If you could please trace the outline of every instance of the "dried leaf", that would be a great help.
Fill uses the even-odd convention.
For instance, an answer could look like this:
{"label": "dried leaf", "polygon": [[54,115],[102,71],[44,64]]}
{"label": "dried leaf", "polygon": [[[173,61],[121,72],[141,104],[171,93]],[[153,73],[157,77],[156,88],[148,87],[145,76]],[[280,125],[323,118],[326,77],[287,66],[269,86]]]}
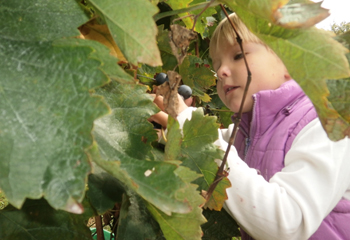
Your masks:
{"label": "dried leaf", "polygon": [[317,3],[298,3],[286,5],[281,8],[277,9],[273,14],[273,19],[275,24],[280,25],[287,28],[307,28],[313,26],[326,18],[330,15],[329,10],[321,7],[322,1]]}
{"label": "dried leaf", "polygon": [[169,79],[168,83],[167,81],[158,87],[156,96],[162,95],[163,96],[163,100],[164,110],[175,119],[179,113],[178,110],[179,106],[178,91],[178,87],[181,80],[181,77],[177,72],[173,71],[168,71],[167,74]]}
{"label": "dried leaf", "polygon": [[[189,46],[191,41],[197,39],[197,34],[193,31],[182,26],[175,24],[170,26],[171,30],[169,33],[169,37],[170,41],[169,42],[174,55],[175,55],[178,61],[178,64],[181,64],[187,53],[188,46]],[[179,53],[180,50],[180,55]]]}

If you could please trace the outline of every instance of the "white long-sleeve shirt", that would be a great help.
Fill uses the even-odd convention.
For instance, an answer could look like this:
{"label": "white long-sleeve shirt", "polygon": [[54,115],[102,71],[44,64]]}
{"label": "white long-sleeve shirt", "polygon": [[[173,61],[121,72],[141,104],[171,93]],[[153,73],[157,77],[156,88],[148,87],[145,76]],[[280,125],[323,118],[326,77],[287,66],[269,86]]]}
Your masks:
{"label": "white long-sleeve shirt", "polygon": [[[341,198],[350,199],[350,140],[346,138],[337,142],[330,141],[317,118],[304,127],[296,137],[290,149],[285,157],[285,167],[267,182],[256,170],[248,167],[246,163],[240,159],[233,146],[227,159],[230,169],[228,177],[232,185],[227,191],[228,199],[225,203],[225,208],[244,230],[256,239],[298,239],[307,239],[316,231],[323,220],[337,204]],[[228,140],[233,128],[233,124],[227,129],[219,130],[219,139],[215,142],[222,150],[226,150]],[[194,108],[188,108],[177,117],[181,127],[186,119],[190,119]]]}

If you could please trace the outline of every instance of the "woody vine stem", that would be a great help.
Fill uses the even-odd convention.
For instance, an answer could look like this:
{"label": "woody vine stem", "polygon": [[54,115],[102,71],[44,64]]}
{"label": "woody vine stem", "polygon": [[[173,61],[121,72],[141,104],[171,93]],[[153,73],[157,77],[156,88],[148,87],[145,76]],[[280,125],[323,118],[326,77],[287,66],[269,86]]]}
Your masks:
{"label": "woody vine stem", "polygon": [[217,172],[214,180],[210,186],[205,197],[206,197],[207,202],[209,200],[213,192],[218,184],[223,178],[223,177],[227,175],[224,170],[227,160],[228,155],[230,151],[230,149],[234,142],[238,131],[240,122],[241,120],[244,103],[246,98],[250,83],[251,83],[251,73],[248,65],[243,47],[242,40],[235,27],[233,23],[222,4],[220,4],[220,6],[225,14],[233,29],[236,35],[236,40],[239,45],[243,55],[243,57],[247,71],[247,81],[241,103],[239,111],[234,120],[234,127],[230,137],[229,141],[224,157],[220,166]]}

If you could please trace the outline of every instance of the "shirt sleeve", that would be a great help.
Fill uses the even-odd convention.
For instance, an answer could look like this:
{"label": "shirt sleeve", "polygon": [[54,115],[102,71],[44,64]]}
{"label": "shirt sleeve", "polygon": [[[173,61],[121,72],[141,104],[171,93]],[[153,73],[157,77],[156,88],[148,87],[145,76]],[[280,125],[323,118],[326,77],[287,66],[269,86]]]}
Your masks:
{"label": "shirt sleeve", "polygon": [[[322,221],[336,205],[342,197],[349,199],[350,189],[350,162],[348,158],[350,154],[350,142],[348,138],[335,142],[329,140],[318,119],[315,119],[302,129],[295,139],[285,158],[285,166],[282,171],[275,174],[268,182],[254,169],[248,167],[238,156],[234,149],[229,154],[228,163],[230,170],[228,177],[232,185],[227,191],[228,199],[225,203],[225,208],[237,221],[243,229],[256,239],[308,239],[318,228]],[[221,138],[217,142],[220,148],[228,133],[220,133]]]}

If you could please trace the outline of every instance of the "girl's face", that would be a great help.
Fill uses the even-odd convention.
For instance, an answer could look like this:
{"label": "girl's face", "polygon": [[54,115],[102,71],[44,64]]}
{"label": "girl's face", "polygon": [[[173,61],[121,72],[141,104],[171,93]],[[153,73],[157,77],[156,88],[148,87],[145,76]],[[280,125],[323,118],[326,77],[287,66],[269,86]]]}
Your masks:
{"label": "girl's face", "polygon": [[[247,70],[244,61],[241,49],[237,43],[232,46],[225,41],[216,52],[213,58],[213,66],[218,78],[217,85],[217,91],[219,96],[225,105],[233,112],[238,112],[241,102],[247,80]],[[244,43],[243,47],[251,74],[251,82],[243,108],[243,112],[247,112],[252,111],[253,105],[253,100],[252,95],[262,90],[273,90],[278,88],[283,83],[291,79],[283,63],[278,56],[261,44],[249,42],[251,43]]]}

